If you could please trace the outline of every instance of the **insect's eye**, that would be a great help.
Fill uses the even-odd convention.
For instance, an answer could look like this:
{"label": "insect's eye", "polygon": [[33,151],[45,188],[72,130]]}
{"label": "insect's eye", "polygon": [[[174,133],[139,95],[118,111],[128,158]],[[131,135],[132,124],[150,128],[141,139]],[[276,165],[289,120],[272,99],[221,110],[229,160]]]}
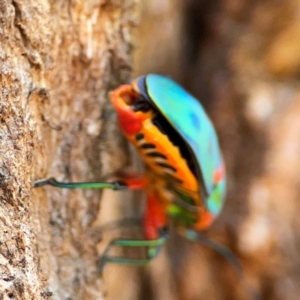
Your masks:
{"label": "insect's eye", "polygon": [[134,102],[131,106],[132,110],[134,111],[138,111],[147,112],[152,109],[152,107],[149,101],[148,101],[143,97],[141,96],[137,98],[136,99]]}

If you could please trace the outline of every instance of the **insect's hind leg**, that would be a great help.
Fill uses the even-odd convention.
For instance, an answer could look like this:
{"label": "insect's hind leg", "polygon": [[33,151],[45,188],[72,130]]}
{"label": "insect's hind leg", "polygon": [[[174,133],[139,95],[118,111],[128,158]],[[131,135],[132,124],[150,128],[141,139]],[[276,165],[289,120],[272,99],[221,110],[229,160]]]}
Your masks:
{"label": "insect's hind leg", "polygon": [[[102,273],[105,265],[107,262],[126,265],[137,266],[141,266],[145,265],[152,259],[157,256],[161,246],[165,243],[166,237],[162,234],[158,239],[152,240],[117,239],[110,242],[106,248],[102,256],[99,260],[98,266],[100,274]],[[147,252],[146,256],[143,258],[131,258],[116,256],[109,255],[110,249],[115,246],[130,248],[146,248]]]}
{"label": "insect's hind leg", "polygon": [[[100,273],[102,273],[106,262],[136,266],[141,266],[146,265],[149,261],[157,256],[162,246],[165,242],[167,238],[166,221],[165,215],[162,209],[159,204],[159,202],[155,193],[148,193],[147,197],[147,201],[146,210],[144,216],[144,234],[145,238],[144,240],[122,239],[118,239],[111,241],[105,250],[100,260],[98,265]],[[140,258],[136,259],[124,257],[114,256],[109,255],[110,249],[115,246],[123,247],[140,248],[146,248],[146,255],[144,258]]]}

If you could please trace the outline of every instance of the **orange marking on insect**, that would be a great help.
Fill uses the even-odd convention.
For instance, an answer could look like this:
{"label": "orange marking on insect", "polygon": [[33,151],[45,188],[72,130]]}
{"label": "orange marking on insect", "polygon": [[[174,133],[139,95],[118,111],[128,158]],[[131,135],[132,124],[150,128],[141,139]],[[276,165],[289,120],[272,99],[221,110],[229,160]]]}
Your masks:
{"label": "orange marking on insect", "polygon": [[[175,176],[178,179],[182,180],[182,184],[181,184],[183,188],[192,191],[198,191],[199,185],[195,177],[192,173],[187,164],[184,158],[182,157],[178,147],[173,145],[165,134],[161,133],[159,129],[155,125],[154,127],[151,119],[148,119],[143,122],[143,126],[141,132],[143,133],[145,142],[149,141],[150,142],[155,145],[155,150],[161,153],[167,157],[167,164],[168,164],[176,169]],[[151,170],[161,175],[164,176],[166,171],[167,170],[156,164],[155,160],[151,159],[142,151],[140,151],[140,155],[142,156],[143,160],[147,162]],[[137,143],[133,137],[129,138],[132,143],[138,147]]]}
{"label": "orange marking on insect", "polygon": [[200,219],[195,225],[194,229],[197,230],[203,230],[208,228],[213,222],[215,218],[212,214],[202,208],[200,208],[200,211],[199,216],[201,216]]}
{"label": "orange marking on insect", "polygon": [[214,184],[218,184],[224,177],[224,168],[222,164],[216,171],[215,171],[213,180]]}

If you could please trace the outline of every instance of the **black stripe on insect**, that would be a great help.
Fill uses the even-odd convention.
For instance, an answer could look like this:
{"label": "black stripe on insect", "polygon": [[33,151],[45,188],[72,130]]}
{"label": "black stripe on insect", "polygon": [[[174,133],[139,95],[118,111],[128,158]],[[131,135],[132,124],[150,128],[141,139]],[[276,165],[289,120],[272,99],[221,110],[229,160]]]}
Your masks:
{"label": "black stripe on insect", "polygon": [[140,148],[145,149],[154,149],[157,147],[153,144],[149,143],[144,143],[140,145]]}
{"label": "black stripe on insect", "polygon": [[158,162],[156,162],[157,165],[166,169],[172,170],[172,171],[176,172],[177,170],[177,169],[170,165],[166,163]]}
{"label": "black stripe on insect", "polygon": [[167,157],[161,153],[159,152],[149,152],[145,154],[148,155],[146,156],[157,158],[162,158],[167,160]]}
{"label": "black stripe on insect", "polygon": [[138,141],[144,139],[144,134],[140,133],[138,133],[135,137],[136,140]]}

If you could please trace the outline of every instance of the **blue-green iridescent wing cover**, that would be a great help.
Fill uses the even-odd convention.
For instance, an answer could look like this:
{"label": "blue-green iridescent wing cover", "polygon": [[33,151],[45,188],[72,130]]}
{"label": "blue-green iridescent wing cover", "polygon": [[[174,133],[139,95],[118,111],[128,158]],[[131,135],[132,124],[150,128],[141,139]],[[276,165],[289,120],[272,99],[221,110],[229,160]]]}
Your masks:
{"label": "blue-green iridescent wing cover", "polygon": [[214,183],[214,176],[215,172],[222,164],[222,158],[216,133],[212,124],[199,101],[191,95],[179,85],[169,78],[155,74],[150,74],[137,78],[138,87],[142,89],[146,88],[147,95],[162,114],[182,137],[190,148],[194,156],[198,163],[203,181],[204,187],[207,193],[206,205],[213,214],[217,214],[222,206],[225,194],[225,178],[217,188]]}

